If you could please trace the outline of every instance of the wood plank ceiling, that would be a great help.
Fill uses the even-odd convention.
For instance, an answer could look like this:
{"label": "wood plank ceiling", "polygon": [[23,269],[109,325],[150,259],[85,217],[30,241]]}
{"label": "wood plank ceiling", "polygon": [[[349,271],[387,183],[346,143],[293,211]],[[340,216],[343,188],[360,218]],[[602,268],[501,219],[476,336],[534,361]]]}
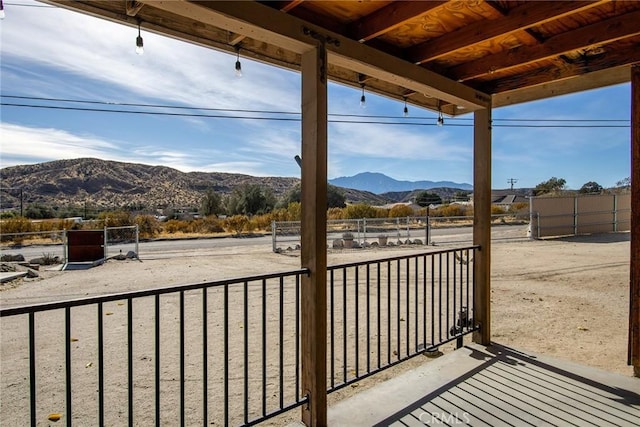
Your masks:
{"label": "wood plank ceiling", "polygon": [[[450,87],[469,89],[479,100],[487,93],[495,107],[624,82],[630,79],[629,65],[640,62],[640,1],[513,1],[509,0],[397,1],[325,1],[193,2],[164,2],[152,0],[85,1],[47,0],[48,2],[130,25],[140,24],[145,31],[153,31],[235,54],[238,48],[241,55],[291,69],[300,69],[300,52],[294,45],[267,39],[255,30],[261,21],[257,17],[268,15],[278,19],[273,28],[287,28],[306,23],[335,42],[337,54],[351,57],[355,43],[368,47],[351,63],[330,58],[329,79],[396,99],[451,115],[463,114],[481,107],[482,102],[472,105],[458,99],[444,96]],[[376,56],[375,66],[389,61],[390,71],[399,75],[415,67],[443,80],[433,80],[434,91],[423,89],[424,84],[409,84],[406,79],[389,78],[390,73],[365,73],[366,67],[357,67],[371,56]],[[208,11],[238,23],[223,25],[228,20],[208,18]],[[442,81],[452,83],[440,92]],[[394,66],[396,60],[402,61],[407,67]],[[247,16],[256,16],[255,22],[248,22]]]}

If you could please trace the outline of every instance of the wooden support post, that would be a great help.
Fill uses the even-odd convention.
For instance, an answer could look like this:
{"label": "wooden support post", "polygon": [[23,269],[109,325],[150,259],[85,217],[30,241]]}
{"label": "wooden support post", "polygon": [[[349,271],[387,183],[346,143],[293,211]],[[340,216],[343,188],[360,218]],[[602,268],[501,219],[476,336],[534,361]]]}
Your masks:
{"label": "wooden support post", "polygon": [[628,364],[633,365],[635,377],[640,377],[640,63],[631,67],[631,177],[631,205],[630,282],[629,340],[628,345]]}
{"label": "wooden support post", "polygon": [[302,267],[310,269],[310,275],[302,279],[301,304],[301,318],[302,340],[301,345],[302,393],[308,397],[308,404],[302,407],[302,420],[306,426],[325,426],[327,422],[326,372],[327,314],[326,288],[327,262],[326,223],[327,201],[327,104],[326,51],[324,45],[320,42],[318,46],[302,54],[302,179],[301,198],[302,206],[301,261]]}
{"label": "wooden support post", "polygon": [[490,291],[491,229],[491,109],[485,109],[474,112],[474,206],[473,243],[480,246],[479,252],[475,255],[474,262],[475,295],[474,300],[474,321],[481,326],[481,330],[474,332],[473,341],[484,345],[489,345],[491,340]]}

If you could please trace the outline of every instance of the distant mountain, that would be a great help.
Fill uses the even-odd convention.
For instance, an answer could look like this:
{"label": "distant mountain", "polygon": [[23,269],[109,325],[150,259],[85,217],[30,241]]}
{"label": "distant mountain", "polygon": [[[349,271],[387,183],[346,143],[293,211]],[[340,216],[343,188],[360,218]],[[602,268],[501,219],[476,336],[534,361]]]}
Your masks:
{"label": "distant mountain", "polygon": [[[152,209],[170,207],[194,207],[199,205],[205,192],[210,188],[220,194],[230,194],[236,187],[246,184],[259,185],[270,189],[278,199],[300,182],[299,178],[281,177],[257,177],[239,174],[215,172],[193,172],[185,173],[169,167],[110,161],[91,158],[81,158],[10,167],[0,169],[1,188],[23,189],[24,207],[36,203],[51,207],[64,207],[89,205],[91,209],[139,208]],[[374,205],[385,205],[389,200],[370,192],[341,187],[349,203],[366,203]],[[1,191],[0,196],[0,209],[17,209],[20,205],[20,191]]]}
{"label": "distant mountain", "polygon": [[458,183],[447,181],[440,181],[436,182],[430,181],[403,181],[397,180],[380,173],[365,172],[349,177],[341,177],[330,180],[331,184],[341,187],[350,188],[371,192],[377,194],[392,192],[411,191],[417,189],[429,189],[441,187],[445,187],[466,190],[473,190],[472,184],[464,183]]}

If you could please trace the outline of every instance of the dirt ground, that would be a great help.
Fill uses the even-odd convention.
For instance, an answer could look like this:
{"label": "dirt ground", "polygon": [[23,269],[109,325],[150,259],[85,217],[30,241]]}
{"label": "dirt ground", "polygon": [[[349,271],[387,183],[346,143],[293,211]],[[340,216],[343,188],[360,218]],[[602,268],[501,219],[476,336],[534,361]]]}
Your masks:
{"label": "dirt ground", "polygon": [[[492,339],[503,345],[565,359],[625,375],[632,375],[632,369],[626,365],[629,297],[629,233],[612,234],[537,241],[524,240],[493,243],[492,252]],[[66,272],[46,271],[38,278],[0,285],[0,306],[5,307],[79,298],[166,286],[293,270],[299,267],[300,259],[295,253],[275,254],[262,245],[228,249],[211,249],[168,255],[141,255],[141,261],[111,261],[92,269]],[[0,414],[3,425],[24,425],[28,411],[28,371],[15,368],[28,366],[25,337],[27,326],[26,319],[3,318],[0,327],[1,356],[0,361]],[[57,317],[35,323],[39,331],[35,353],[50,351],[61,356],[41,361],[38,369],[45,373],[39,381],[38,421],[47,426],[46,414],[64,411],[64,395],[52,377],[64,367],[64,313],[58,313]],[[74,339],[74,372],[95,369],[96,359],[95,349],[82,348],[84,343],[95,339],[95,311],[80,309],[73,313],[72,332]],[[121,316],[126,320],[126,305],[122,301],[104,305],[114,329],[123,328],[120,338],[110,343],[105,353],[105,363],[111,362],[110,380],[127,384],[127,372],[116,368],[127,344]],[[329,254],[329,264],[373,259],[444,248],[422,247],[334,251]],[[330,403],[363,389],[428,360],[420,356],[329,396]],[[86,408],[91,413],[95,400],[95,384],[74,375],[74,408]],[[136,413],[148,414],[153,420],[153,378],[148,382],[136,382],[136,397],[148,402],[136,408]],[[170,377],[162,391],[170,394],[177,390],[175,363],[171,359],[179,356],[174,352],[163,358],[163,373]],[[135,311],[136,335],[146,334],[145,326],[154,313],[143,302]],[[115,426],[127,419],[126,404],[106,415]],[[135,370],[140,371],[153,362],[146,356],[136,357],[152,349],[136,349]],[[161,328],[168,339],[178,334],[174,319],[167,319]],[[197,336],[201,332],[189,330],[190,323],[197,324],[200,314],[186,313],[187,336]],[[270,422],[274,425],[285,424],[299,417],[295,410]],[[202,386],[186,385],[187,403],[192,393],[199,398]],[[126,386],[108,398],[115,403],[126,398]],[[176,408],[163,408],[167,425],[172,425]],[[232,361],[229,368],[235,381],[242,381],[242,374],[234,371],[236,365]],[[198,366],[199,358],[187,354],[186,366]],[[244,403],[240,400],[230,402],[230,412]],[[178,304],[175,298],[162,301],[167,305]],[[285,345],[290,345],[290,334],[286,334]],[[193,403],[192,411],[199,411],[197,403]],[[198,299],[196,295],[187,295],[186,299]],[[187,374],[187,381],[198,382]],[[214,373],[221,366],[211,366]],[[143,340],[140,348],[149,345]],[[197,420],[186,419],[189,425]],[[442,348],[450,352],[451,345]]]}

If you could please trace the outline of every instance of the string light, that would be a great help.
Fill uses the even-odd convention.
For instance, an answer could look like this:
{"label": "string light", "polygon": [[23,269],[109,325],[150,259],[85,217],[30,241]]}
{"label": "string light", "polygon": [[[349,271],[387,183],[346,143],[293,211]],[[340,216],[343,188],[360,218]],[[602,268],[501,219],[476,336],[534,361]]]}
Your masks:
{"label": "string light", "polygon": [[409,113],[407,105],[407,97],[405,96],[403,97],[404,103],[403,116],[406,117],[410,116],[409,115]]}
{"label": "string light", "polygon": [[242,68],[240,60],[240,53],[239,55],[240,50],[240,46],[236,46],[237,59],[235,65],[235,73],[236,77],[242,77],[243,73],[242,72]]}
{"label": "string light", "polygon": [[363,82],[361,85],[362,90],[362,94],[360,100],[360,106],[363,108],[367,107],[366,106],[365,88],[365,84]]}
{"label": "string light", "polygon": [[438,103],[438,111],[437,126],[442,127],[444,124],[444,119],[443,114],[441,110],[440,104],[440,100]]}
{"label": "string light", "polygon": [[138,35],[136,39],[136,51],[135,49],[136,54],[141,55],[144,53],[143,40],[141,36],[141,31],[140,26],[141,24],[139,20],[138,22]]}

